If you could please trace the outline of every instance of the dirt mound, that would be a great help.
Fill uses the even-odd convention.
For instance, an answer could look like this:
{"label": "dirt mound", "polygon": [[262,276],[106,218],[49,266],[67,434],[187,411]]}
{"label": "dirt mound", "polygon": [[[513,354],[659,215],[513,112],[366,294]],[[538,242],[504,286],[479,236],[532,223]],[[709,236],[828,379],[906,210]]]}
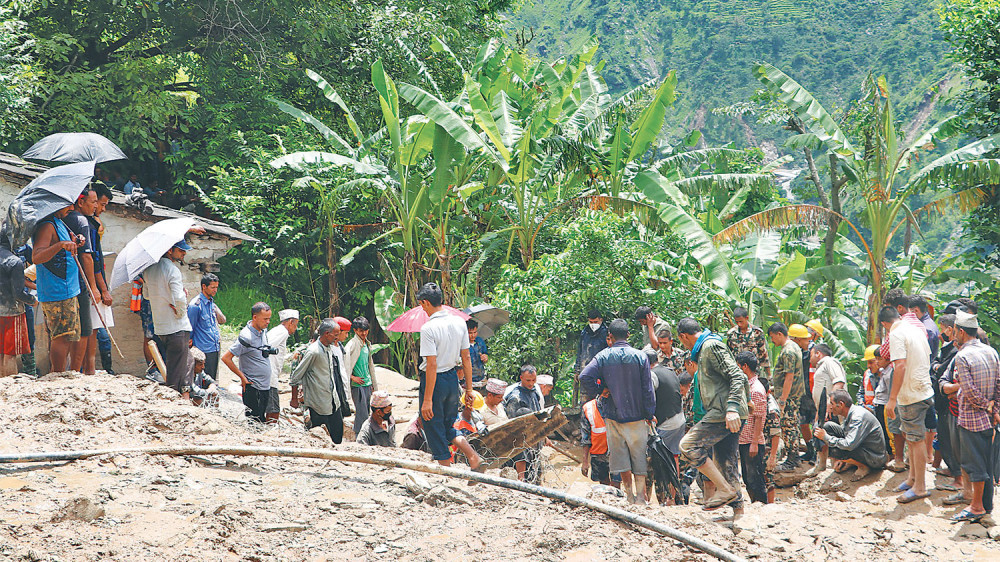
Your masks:
{"label": "dirt mound", "polygon": [[[121,454],[73,462],[0,466],[0,559],[7,560],[224,560],[570,560],[701,560],[709,558],[677,543],[586,510],[484,485],[469,487],[462,481],[371,466],[305,459],[214,457],[173,457]],[[938,494],[903,510],[890,495],[901,476],[887,473],[850,485],[830,472],[783,492],[778,505],[747,505],[747,515],[734,525],[702,512],[698,506],[628,508],[756,560],[840,560],[853,559],[961,560],[988,559],[1000,545],[983,525],[949,525]],[[0,388],[0,440],[2,453],[161,445],[241,445],[330,447],[329,438],[319,428],[309,432],[288,421],[265,429],[246,422],[235,410],[198,408],[181,402],[174,392],[137,378],[62,374],[35,380],[23,377],[6,378]],[[624,501],[569,476],[579,468],[552,456],[546,482],[624,508]],[[378,454],[430,461],[423,453],[379,448]],[[374,450],[345,443],[340,450]]]}

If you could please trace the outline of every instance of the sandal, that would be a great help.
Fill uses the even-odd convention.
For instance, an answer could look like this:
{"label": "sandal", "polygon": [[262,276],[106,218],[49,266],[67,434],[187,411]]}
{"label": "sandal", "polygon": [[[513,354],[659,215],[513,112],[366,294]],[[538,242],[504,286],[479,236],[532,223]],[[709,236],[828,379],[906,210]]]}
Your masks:
{"label": "sandal", "polygon": [[953,523],[964,522],[969,522],[973,523],[978,522],[986,515],[986,513],[978,514],[974,514],[968,509],[963,509],[960,513],[952,517],[951,520]]}
{"label": "sandal", "polygon": [[896,487],[894,491],[898,493],[902,493],[907,491],[911,489],[912,487],[913,486],[904,481]]}
{"label": "sandal", "polygon": [[935,489],[943,491],[956,492],[960,490],[958,487],[950,483],[941,483],[935,485]]}
{"label": "sandal", "polygon": [[910,503],[919,499],[927,498],[931,495],[929,491],[922,494],[917,494],[911,489],[907,489],[903,494],[897,497],[897,501],[902,504]]}
{"label": "sandal", "polygon": [[964,504],[969,502],[969,500],[965,498],[963,492],[959,491],[960,492],[948,496],[942,501],[943,505],[957,505]]}

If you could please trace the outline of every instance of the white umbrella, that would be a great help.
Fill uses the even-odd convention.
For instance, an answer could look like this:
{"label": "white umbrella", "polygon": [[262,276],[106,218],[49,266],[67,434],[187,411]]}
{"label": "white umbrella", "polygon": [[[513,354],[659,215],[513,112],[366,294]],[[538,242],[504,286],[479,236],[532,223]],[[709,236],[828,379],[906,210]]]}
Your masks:
{"label": "white umbrella", "polygon": [[128,159],[122,150],[110,140],[100,134],[83,132],[84,133],[58,133],[50,135],[40,140],[33,145],[23,154],[24,158],[49,161],[66,162],[81,162],[92,161],[101,162]]}
{"label": "white umbrella", "polygon": [[109,284],[109,290],[113,290],[119,286],[134,280],[148,267],[158,262],[163,255],[173,246],[184,239],[187,232],[195,225],[195,220],[188,218],[175,218],[161,221],[149,226],[125,246],[115,261]]}

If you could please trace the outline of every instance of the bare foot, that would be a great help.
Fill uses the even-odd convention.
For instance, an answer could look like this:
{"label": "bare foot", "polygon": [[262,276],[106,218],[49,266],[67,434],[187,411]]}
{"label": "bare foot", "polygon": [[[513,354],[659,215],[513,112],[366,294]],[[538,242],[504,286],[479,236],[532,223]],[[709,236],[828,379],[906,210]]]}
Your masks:
{"label": "bare foot", "polygon": [[870,474],[870,469],[865,466],[863,467],[858,467],[854,475],[849,479],[853,482],[859,481]]}

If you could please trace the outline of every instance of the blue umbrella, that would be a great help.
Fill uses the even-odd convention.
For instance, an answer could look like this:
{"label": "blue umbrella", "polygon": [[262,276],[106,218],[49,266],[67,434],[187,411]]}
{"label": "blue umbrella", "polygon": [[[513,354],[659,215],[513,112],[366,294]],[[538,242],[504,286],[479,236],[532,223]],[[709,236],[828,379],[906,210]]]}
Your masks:
{"label": "blue umbrella", "polygon": [[47,170],[27,185],[10,204],[7,213],[7,226],[12,248],[17,248],[26,243],[31,239],[39,222],[50,215],[66,207],[74,204],[82,191],[94,177],[95,162],[91,161],[65,165]]}

